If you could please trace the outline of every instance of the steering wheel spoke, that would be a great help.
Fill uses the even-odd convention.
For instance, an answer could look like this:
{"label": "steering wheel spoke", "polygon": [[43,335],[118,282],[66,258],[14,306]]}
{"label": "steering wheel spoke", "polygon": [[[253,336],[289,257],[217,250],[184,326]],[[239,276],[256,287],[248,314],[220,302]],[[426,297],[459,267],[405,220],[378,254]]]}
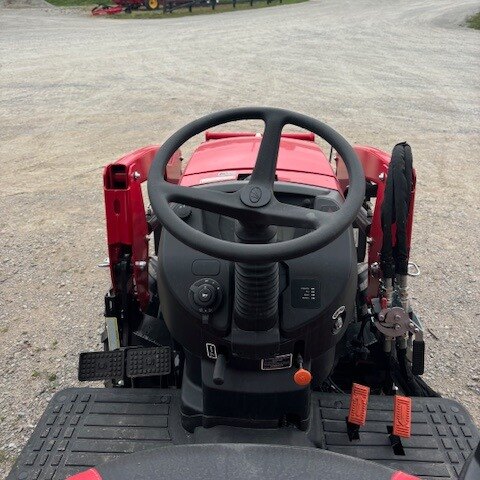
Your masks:
{"label": "steering wheel spoke", "polygon": [[229,193],[207,188],[189,187],[164,182],[162,185],[163,192],[168,202],[173,202],[208,211],[215,213],[219,213],[234,218],[243,218],[245,215],[245,208],[239,199],[238,192]]}
{"label": "steering wheel spoke", "polygon": [[329,221],[331,217],[330,213],[322,212],[317,210],[284,203],[275,199],[265,208],[264,215],[270,224],[280,226],[285,226],[297,228],[303,228],[311,230],[316,230],[321,226],[325,226]]}
{"label": "steering wheel spoke", "polygon": [[275,111],[267,113],[264,119],[265,123],[264,133],[261,141],[255,165],[249,183],[251,185],[259,185],[267,187],[273,187],[281,138],[283,128],[287,122],[287,117]]}

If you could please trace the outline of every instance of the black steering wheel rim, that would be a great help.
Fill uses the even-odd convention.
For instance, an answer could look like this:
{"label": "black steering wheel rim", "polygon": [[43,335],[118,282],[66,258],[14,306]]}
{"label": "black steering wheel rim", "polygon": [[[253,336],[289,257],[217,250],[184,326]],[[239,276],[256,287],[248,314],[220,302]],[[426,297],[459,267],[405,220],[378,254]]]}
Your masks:
{"label": "black steering wheel rim", "polygon": [[[340,235],[353,223],[363,202],[365,193],[365,179],[362,167],[354,150],[344,137],[327,125],[313,118],[287,110],[263,107],[248,107],[221,111],[205,116],[186,125],[171,136],[158,150],[150,169],[148,180],[148,192],[152,208],[163,227],[183,243],[208,255],[233,261],[249,263],[261,263],[291,259],[310,253],[327,245]],[[225,193],[205,188],[186,187],[170,183],[165,180],[165,169],[172,155],[188,140],[201,132],[226,123],[241,120],[264,120],[265,128],[256,163],[248,184],[235,193]],[[301,207],[296,207],[278,202],[273,193],[274,180],[282,129],[287,124],[295,125],[314,133],[329,143],[343,159],[349,175],[348,197],[336,212],[326,213]],[[314,230],[296,239],[275,243],[259,244],[236,243],[212,237],[189,226],[169,206],[171,202],[182,203],[194,207],[233,217],[246,224],[259,225],[279,225],[308,228]]]}

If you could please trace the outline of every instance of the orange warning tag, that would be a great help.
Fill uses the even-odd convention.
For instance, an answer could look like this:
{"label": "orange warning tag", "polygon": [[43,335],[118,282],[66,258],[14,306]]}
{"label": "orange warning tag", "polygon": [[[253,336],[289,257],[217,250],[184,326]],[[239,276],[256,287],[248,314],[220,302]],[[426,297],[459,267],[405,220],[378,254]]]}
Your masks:
{"label": "orange warning tag", "polygon": [[394,400],[394,413],[393,434],[400,437],[409,438],[411,435],[411,398],[397,395],[395,395]]}
{"label": "orange warning tag", "polygon": [[348,422],[361,426],[365,424],[366,421],[367,407],[370,390],[370,388],[366,386],[354,383],[352,388],[349,413],[348,418]]}

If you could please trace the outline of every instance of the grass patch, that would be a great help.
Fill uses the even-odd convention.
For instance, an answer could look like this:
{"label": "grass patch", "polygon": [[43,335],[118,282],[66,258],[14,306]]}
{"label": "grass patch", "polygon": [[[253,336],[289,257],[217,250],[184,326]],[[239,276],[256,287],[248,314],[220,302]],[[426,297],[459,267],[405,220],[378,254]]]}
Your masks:
{"label": "grass patch", "polygon": [[171,18],[175,18],[194,15],[214,14],[235,11],[254,9],[300,3],[304,2],[309,0],[283,0],[282,4],[277,0],[269,4],[265,1],[255,1],[252,6],[247,2],[237,3],[235,10],[231,2],[225,3],[218,3],[214,10],[209,6],[203,6],[193,7],[190,13],[187,8],[183,8],[175,10],[171,13],[165,13],[165,15],[161,9],[155,11],[141,10],[133,11],[129,14],[126,13],[110,16],[110,18],[124,19],[128,18],[137,19],[148,19]]}
{"label": "grass patch", "polygon": [[11,457],[9,453],[4,450],[0,450],[0,464],[5,464]]}
{"label": "grass patch", "polygon": [[[175,18],[192,15],[199,15],[220,13],[252,9],[256,9],[275,6],[302,3],[309,0],[285,0],[280,4],[279,0],[275,0],[268,4],[266,0],[254,1],[253,6],[248,2],[243,1],[236,4],[236,8],[234,9],[231,1],[220,1],[213,10],[210,5],[200,6],[194,6],[191,13],[187,7],[175,10],[171,13],[164,14],[161,5],[158,10],[152,11],[144,9],[135,10],[130,13],[123,13],[115,15],[107,15],[106,18],[129,19],[148,19]],[[61,7],[88,6],[92,7],[98,4],[109,3],[109,0],[47,0],[53,5]]]}
{"label": "grass patch", "polygon": [[[101,0],[97,2],[94,0],[47,0],[49,3],[55,6],[63,7],[82,6],[92,6],[92,7],[98,3],[102,3]],[[105,3],[109,3],[108,0],[105,0]]]}
{"label": "grass patch", "polygon": [[214,10],[209,6],[203,6],[193,7],[190,13],[187,8],[183,8],[175,10],[171,13],[165,13],[165,15],[161,9],[155,11],[141,10],[133,11],[129,14],[125,13],[111,16],[109,18],[126,19],[130,18],[135,19],[148,19],[175,18],[194,15],[214,14],[235,11],[254,9],[291,4],[302,3],[309,0],[283,0],[283,4],[276,0],[269,4],[265,1],[255,1],[252,6],[247,2],[237,3],[235,10],[231,2],[225,3],[218,3]]}
{"label": "grass patch", "polygon": [[480,12],[476,14],[469,17],[468,17],[466,22],[468,27],[480,30]]}
{"label": "grass patch", "polygon": [[50,382],[55,382],[57,379],[57,374],[44,371],[40,371],[34,370],[31,376],[34,378],[44,378]]}

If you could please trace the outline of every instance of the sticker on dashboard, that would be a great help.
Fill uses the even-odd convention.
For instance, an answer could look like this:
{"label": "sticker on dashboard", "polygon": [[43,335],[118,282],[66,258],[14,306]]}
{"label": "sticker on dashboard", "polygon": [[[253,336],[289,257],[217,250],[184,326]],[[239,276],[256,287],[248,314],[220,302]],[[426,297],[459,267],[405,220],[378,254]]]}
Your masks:
{"label": "sticker on dashboard", "polygon": [[293,359],[293,354],[285,354],[283,355],[279,355],[274,357],[263,359],[261,361],[261,370],[273,370],[286,369],[291,367]]}

